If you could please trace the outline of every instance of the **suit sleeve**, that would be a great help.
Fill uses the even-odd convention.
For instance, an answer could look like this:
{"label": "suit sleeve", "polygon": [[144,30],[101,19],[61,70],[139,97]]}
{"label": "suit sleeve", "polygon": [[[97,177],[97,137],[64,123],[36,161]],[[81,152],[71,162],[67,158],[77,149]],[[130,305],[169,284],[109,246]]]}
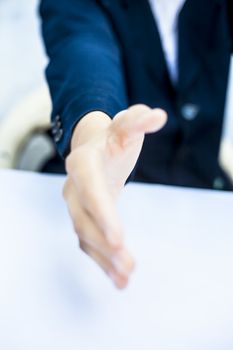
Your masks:
{"label": "suit sleeve", "polygon": [[46,75],[49,85],[53,104],[52,121],[58,129],[57,147],[60,154],[64,157],[69,153],[71,136],[75,126],[82,117],[89,112],[97,110],[102,111],[112,117],[119,111],[127,107],[127,98],[124,77],[124,70],[120,47],[112,29],[109,19],[100,5],[94,0],[41,0],[40,11],[42,22],[42,31],[49,60]]}
{"label": "suit sleeve", "polygon": [[228,8],[229,22],[230,26],[231,40],[231,50],[233,54],[233,0],[227,0],[228,2]]}

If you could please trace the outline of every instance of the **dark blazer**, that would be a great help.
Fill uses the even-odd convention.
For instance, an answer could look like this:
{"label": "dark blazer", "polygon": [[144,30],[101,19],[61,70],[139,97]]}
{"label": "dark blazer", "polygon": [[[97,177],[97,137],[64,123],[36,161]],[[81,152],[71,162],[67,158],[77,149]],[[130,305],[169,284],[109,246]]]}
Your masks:
{"label": "dark blazer", "polygon": [[147,0],[42,0],[40,10],[43,21],[43,34],[50,61],[46,72],[53,102],[53,135],[59,151],[64,157],[69,151],[69,146],[73,128],[86,113],[96,110],[103,111],[112,117],[118,112],[132,104],[143,103],[153,107],[163,107],[168,113],[168,122],[164,129],[156,134],[146,136],[142,152],[133,175],[135,180],[186,186],[228,189],[232,189],[231,183],[218,164],[218,155],[221,136],[230,58],[233,45],[233,25],[232,0],[187,0],[179,16],[179,53],[178,57],[179,77],[176,87],[170,80],[157,26]]}

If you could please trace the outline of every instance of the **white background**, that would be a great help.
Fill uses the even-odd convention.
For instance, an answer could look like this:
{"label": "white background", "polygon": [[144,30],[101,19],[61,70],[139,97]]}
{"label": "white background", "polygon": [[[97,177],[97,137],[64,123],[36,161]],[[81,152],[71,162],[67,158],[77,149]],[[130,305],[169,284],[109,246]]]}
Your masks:
{"label": "white background", "polygon": [[[44,68],[46,64],[46,59],[41,41],[39,20],[37,14],[38,0],[0,0],[0,46],[1,50],[0,61],[0,75],[1,79],[0,84],[0,119],[21,99],[29,93],[41,85],[44,80]],[[231,133],[233,138],[233,72],[230,83],[229,96],[227,105],[226,120],[226,134]]]}

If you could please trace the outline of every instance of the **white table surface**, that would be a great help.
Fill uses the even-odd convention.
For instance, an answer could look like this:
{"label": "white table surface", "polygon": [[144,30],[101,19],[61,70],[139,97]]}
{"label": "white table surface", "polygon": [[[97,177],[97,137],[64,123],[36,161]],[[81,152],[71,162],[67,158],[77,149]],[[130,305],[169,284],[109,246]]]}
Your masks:
{"label": "white table surface", "polygon": [[76,237],[73,232],[61,194],[64,178],[0,170],[0,349],[9,350],[30,349],[37,350],[142,350],[232,350],[233,344],[233,194],[194,190],[186,190],[160,186],[128,185],[122,194],[119,206],[126,233],[126,241],[137,261],[137,267],[129,287],[123,292],[117,291],[98,267],[87,257],[79,251]]}

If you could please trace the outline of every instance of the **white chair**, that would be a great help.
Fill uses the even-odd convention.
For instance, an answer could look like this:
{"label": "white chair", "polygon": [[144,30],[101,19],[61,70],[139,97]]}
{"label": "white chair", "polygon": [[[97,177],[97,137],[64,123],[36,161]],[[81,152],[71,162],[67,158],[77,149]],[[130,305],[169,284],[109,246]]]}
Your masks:
{"label": "white chair", "polygon": [[[0,125],[0,168],[18,168],[26,170],[34,170],[36,171],[41,168],[41,165],[54,156],[55,152],[53,144],[47,138],[43,143],[39,142],[37,146],[31,147],[31,151],[25,158],[26,147],[35,135],[44,135],[50,126],[51,102],[47,86],[43,86],[29,95],[19,104],[5,117]],[[224,138],[221,144],[219,161],[222,167],[233,181],[233,140],[225,137]],[[22,159],[24,158],[23,167],[22,164]]]}
{"label": "white chair", "polygon": [[[51,102],[47,86],[42,86],[25,98],[10,111],[2,120],[0,124],[0,168],[22,168],[22,159],[24,170],[38,170],[44,162],[53,156],[55,152],[54,147],[48,138],[40,136],[39,141],[33,143],[34,138],[38,139],[38,135],[45,135],[45,131],[49,130],[50,124]],[[31,144],[30,150],[28,152],[28,145]],[[25,153],[27,154],[25,158]]]}

